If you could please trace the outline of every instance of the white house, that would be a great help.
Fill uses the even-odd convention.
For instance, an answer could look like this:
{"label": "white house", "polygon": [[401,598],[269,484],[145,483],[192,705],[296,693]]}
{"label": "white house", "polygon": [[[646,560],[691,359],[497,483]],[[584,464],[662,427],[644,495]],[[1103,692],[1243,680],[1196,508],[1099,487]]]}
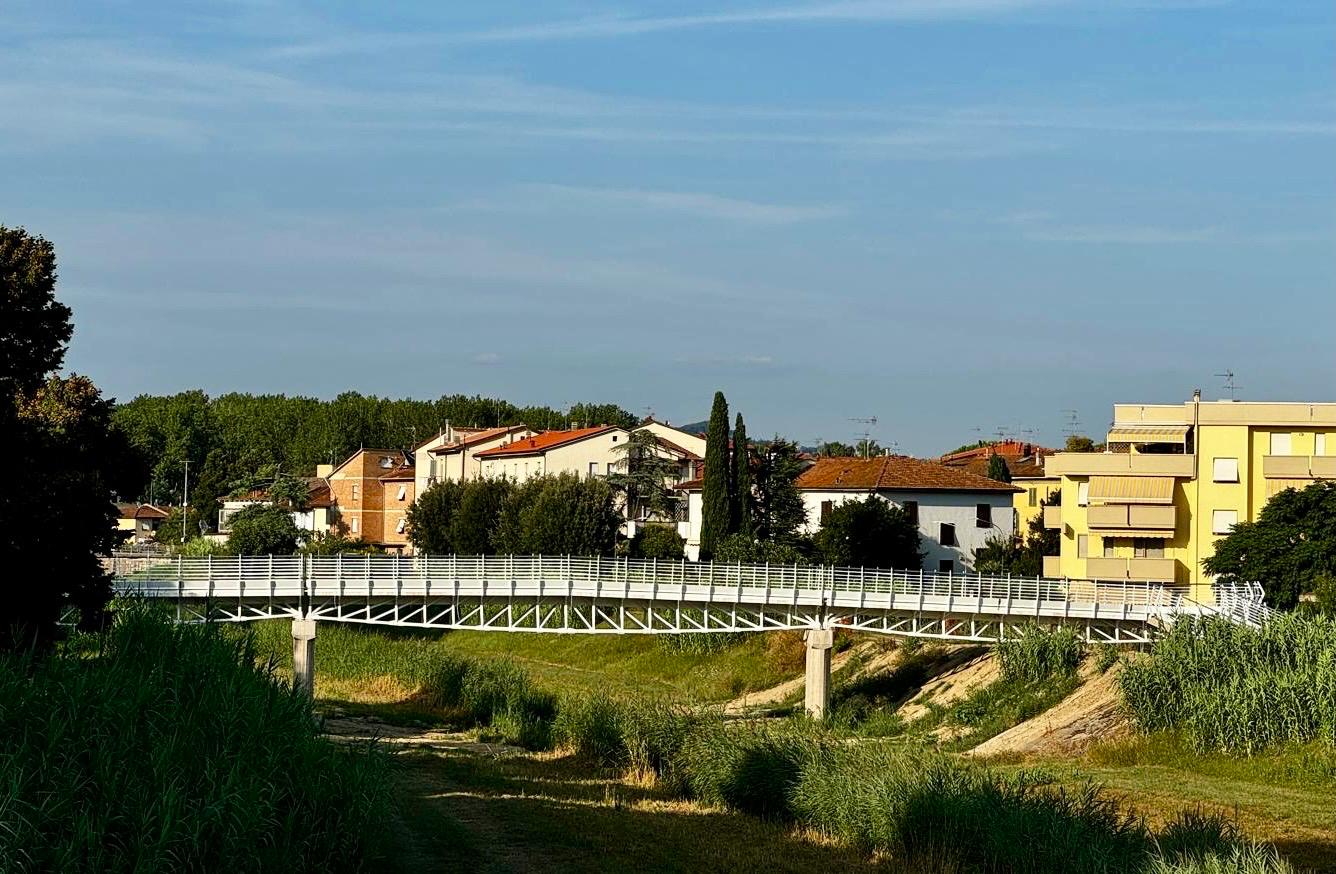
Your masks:
{"label": "white house", "polygon": [[996,536],[1010,537],[1014,533],[1013,494],[1021,490],[1014,486],[934,462],[900,456],[883,456],[871,458],[820,458],[796,480],[807,514],[806,533],[815,533],[826,515],[842,503],[874,495],[909,512],[919,525],[924,570],[960,572],[971,570],[974,552]]}
{"label": "white house", "polygon": [[421,495],[433,484],[439,481],[462,481],[479,478],[482,474],[482,464],[477,458],[477,453],[502,446],[515,440],[530,436],[535,433],[524,424],[483,429],[477,428],[454,428],[447,425],[440,434],[417,447],[414,453],[415,495]]}

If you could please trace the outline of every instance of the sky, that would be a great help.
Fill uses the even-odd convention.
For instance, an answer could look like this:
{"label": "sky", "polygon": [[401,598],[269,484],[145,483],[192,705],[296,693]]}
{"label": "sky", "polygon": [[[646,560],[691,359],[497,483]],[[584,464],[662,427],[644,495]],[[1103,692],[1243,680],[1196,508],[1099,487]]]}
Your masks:
{"label": "sky", "polygon": [[194,388],[332,396],[347,389],[393,397],[483,393],[530,405],[603,400],[680,423],[704,418],[719,388],[757,436],[851,441],[863,431],[900,452],[930,456],[999,432],[1059,444],[1073,410],[1084,433],[1102,434],[1115,402],[1182,402],[1199,386],[1207,398],[1224,396],[1222,372],[1234,371],[1240,399],[1336,401],[1336,3],[1168,0],[860,0],[412,3],[7,0],[0,20],[0,224],[25,227],[57,245],[60,297],[74,308],[75,334],[66,363],[117,398]]}

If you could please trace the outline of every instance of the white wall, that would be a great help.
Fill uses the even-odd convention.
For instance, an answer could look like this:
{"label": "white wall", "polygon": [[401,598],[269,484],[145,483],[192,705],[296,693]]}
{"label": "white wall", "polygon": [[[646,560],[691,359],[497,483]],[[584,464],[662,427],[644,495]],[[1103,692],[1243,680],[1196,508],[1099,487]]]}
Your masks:
{"label": "white wall", "polygon": [[[940,561],[952,560],[955,572],[971,570],[973,553],[992,537],[1011,536],[1014,531],[1014,518],[1011,493],[923,491],[880,491],[877,496],[899,507],[906,501],[917,501],[921,542],[920,547],[925,554],[922,567],[930,572],[938,570]],[[820,527],[821,502],[832,501],[835,507],[848,500],[864,500],[868,491],[843,492],[824,490],[805,490],[801,492],[807,516],[806,533],[815,533]],[[976,523],[976,504],[990,504],[993,524],[998,527],[979,528]],[[944,547],[939,540],[941,523],[955,524],[957,547]]]}
{"label": "white wall", "polygon": [[657,422],[651,422],[634,429],[648,431],[659,437],[672,443],[704,459],[706,448],[706,439]]}
{"label": "white wall", "polygon": [[684,552],[687,559],[693,561],[699,561],[701,520],[703,509],[703,492],[697,489],[687,492],[688,520],[678,524],[679,534],[685,538]]}
{"label": "white wall", "polygon": [[617,450],[627,443],[629,433],[619,428],[581,440],[552,448],[540,453],[481,460],[481,476],[488,478],[507,477],[520,483],[535,476],[573,473],[582,478],[589,477],[590,464],[595,465],[596,476],[606,476],[612,464],[614,472],[624,466],[625,453]]}

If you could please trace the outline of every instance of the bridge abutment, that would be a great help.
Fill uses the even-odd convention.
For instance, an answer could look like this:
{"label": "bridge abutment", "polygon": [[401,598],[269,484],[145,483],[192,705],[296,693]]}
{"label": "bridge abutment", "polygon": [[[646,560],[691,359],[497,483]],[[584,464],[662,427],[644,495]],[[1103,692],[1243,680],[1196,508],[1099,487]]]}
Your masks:
{"label": "bridge abutment", "polygon": [[833,629],[814,629],[804,632],[804,638],[806,645],[806,660],[804,706],[806,712],[812,719],[823,720],[827,714],[830,701],[831,651],[833,644]]}
{"label": "bridge abutment", "polygon": [[293,619],[291,630],[293,641],[293,687],[299,689],[309,696],[313,696],[314,684],[314,674],[316,623],[315,619]]}

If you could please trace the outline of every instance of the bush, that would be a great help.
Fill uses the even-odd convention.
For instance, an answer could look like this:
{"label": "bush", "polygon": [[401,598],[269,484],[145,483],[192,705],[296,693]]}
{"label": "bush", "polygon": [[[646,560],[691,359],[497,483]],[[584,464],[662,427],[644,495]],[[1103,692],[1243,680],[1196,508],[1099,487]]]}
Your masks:
{"label": "bush", "polygon": [[289,510],[274,505],[256,504],[242,509],[231,518],[228,546],[233,553],[240,555],[289,555],[294,553],[301,536]]}
{"label": "bush", "polygon": [[445,710],[451,719],[462,726],[496,728],[504,739],[532,749],[547,748],[551,744],[550,727],[557,713],[556,696],[536,688],[528,672],[511,660],[479,661],[447,655],[440,659],[422,687],[423,703]]}
{"label": "bush", "polygon": [[607,483],[600,479],[582,479],[571,473],[557,476],[532,478],[512,490],[506,500],[498,526],[496,541],[498,552],[517,554],[585,555],[611,555],[621,520],[613,504],[613,493]]}
{"label": "bush", "polygon": [[348,537],[338,533],[314,532],[299,551],[303,554],[316,555],[359,554],[384,554],[384,549],[359,537]]}
{"label": "bush", "polygon": [[685,540],[672,528],[665,525],[650,524],[641,528],[630,541],[629,555],[634,558],[681,560],[684,556]]}
{"label": "bush", "polygon": [[712,560],[719,563],[732,563],[755,564],[806,565],[810,563],[807,556],[800,547],[801,541],[793,543],[777,543],[766,541],[758,541],[747,535],[741,533],[729,535],[721,540],[715,550]]}
{"label": "bush", "polygon": [[1033,682],[1043,681],[1056,676],[1068,676],[1075,673],[1084,654],[1084,643],[1074,630],[1066,627],[1047,630],[1032,625],[1026,627],[1019,638],[1009,638],[998,643],[997,648],[1002,677],[1006,679]]}
{"label": "bush", "polygon": [[754,815],[773,818],[793,818],[790,796],[806,763],[822,754],[831,743],[822,735],[792,724],[776,727],[754,724],[735,726],[717,722],[704,725],[687,738],[681,750],[681,772],[685,785],[692,796],[708,804],[730,807]]}
{"label": "bush", "polygon": [[622,708],[607,695],[593,694],[573,697],[562,701],[555,720],[554,733],[557,744],[583,759],[607,768],[625,768],[629,763],[629,751],[625,742],[623,727],[624,716]]}
{"label": "bush", "polygon": [[1142,731],[1178,730],[1196,751],[1217,750],[1250,755],[1280,744],[1317,741],[1336,746],[1336,618],[1289,615],[1275,618],[1257,630],[1219,619],[1179,620],[1155,644],[1148,655],[1128,661],[1120,680],[1124,700]]}
{"label": "bush", "polygon": [[258,667],[249,635],[231,639],[214,626],[169,626],[141,607],[122,614],[94,657],[71,654],[38,662],[15,657],[0,658],[0,859],[20,870],[212,870],[224,859],[231,870],[358,870],[372,856],[387,802],[385,758],[372,747],[335,745],[323,738],[308,699],[276,681],[270,667]]}
{"label": "bush", "polygon": [[849,500],[835,507],[823,521],[816,537],[816,547],[823,563],[836,566],[913,569],[921,567],[920,535],[918,526],[906,511],[872,495],[862,500]]}

